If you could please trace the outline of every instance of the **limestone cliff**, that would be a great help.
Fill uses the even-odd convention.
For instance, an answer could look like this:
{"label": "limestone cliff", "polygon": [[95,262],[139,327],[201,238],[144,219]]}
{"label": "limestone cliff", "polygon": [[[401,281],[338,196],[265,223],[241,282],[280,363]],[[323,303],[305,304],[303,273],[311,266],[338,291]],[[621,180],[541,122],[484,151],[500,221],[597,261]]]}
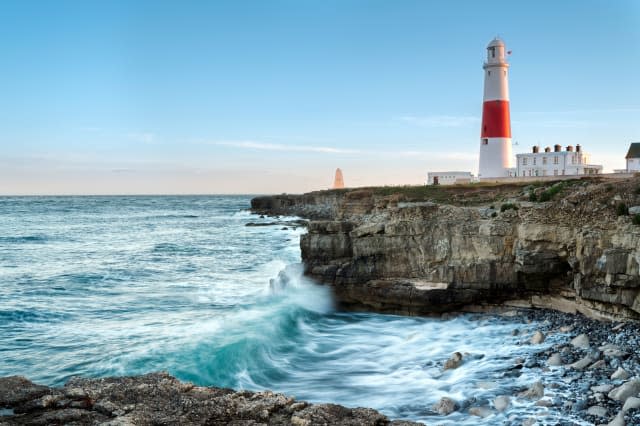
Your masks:
{"label": "limestone cliff", "polygon": [[[444,189],[426,195],[421,199],[400,189],[382,195],[374,189],[318,192],[299,196],[254,200],[253,208],[264,213],[294,214],[324,219],[310,222],[308,233],[301,238],[302,257],[307,274],[333,287],[339,302],[350,307],[409,314],[424,314],[507,305],[548,307],[566,311],[579,311],[593,317],[640,319],[640,225],[635,225],[626,207],[640,205],[640,178],[611,181],[580,180],[559,184],[486,188],[494,199],[478,196],[483,187],[468,186],[466,198],[464,188]],[[529,201],[537,198],[552,200],[547,202]],[[266,199],[279,208],[268,208]]]}

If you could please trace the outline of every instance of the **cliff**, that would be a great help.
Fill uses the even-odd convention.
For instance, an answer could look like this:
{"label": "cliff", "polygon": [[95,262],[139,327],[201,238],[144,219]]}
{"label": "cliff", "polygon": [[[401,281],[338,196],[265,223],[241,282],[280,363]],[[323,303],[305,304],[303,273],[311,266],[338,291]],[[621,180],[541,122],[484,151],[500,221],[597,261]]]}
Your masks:
{"label": "cliff", "polygon": [[352,409],[333,404],[311,404],[268,391],[262,392],[237,391],[212,387],[199,387],[179,381],[166,373],[153,373],[141,376],[94,379],[73,378],[62,388],[51,388],[35,384],[20,376],[15,376],[0,378],[0,425],[49,425],[53,424],[94,425],[98,424],[125,425],[189,424],[198,425],[292,425],[303,426],[325,424],[352,426],[371,425],[411,426],[420,424],[406,421],[389,421],[387,417],[372,409],[360,408]]}
{"label": "cliff", "polygon": [[[252,208],[260,213],[296,215],[316,219],[309,224],[309,232],[301,238],[302,257],[307,275],[333,287],[338,301],[349,308],[422,315],[461,310],[483,310],[506,305],[550,308],[568,312],[580,312],[595,318],[640,319],[640,226],[636,225],[628,207],[640,205],[640,178],[613,181],[589,179],[531,185],[474,185],[454,187],[376,188],[318,192],[295,196],[261,197],[252,201]],[[631,207],[631,213],[640,213],[640,209]]]}

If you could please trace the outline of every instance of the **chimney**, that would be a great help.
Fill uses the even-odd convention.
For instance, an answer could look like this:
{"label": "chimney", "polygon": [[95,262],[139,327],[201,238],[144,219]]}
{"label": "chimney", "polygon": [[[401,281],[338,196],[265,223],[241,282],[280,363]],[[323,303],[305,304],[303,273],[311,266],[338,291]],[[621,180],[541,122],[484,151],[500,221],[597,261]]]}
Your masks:
{"label": "chimney", "polygon": [[581,146],[582,145],[578,144],[576,146],[576,152],[581,152]]}
{"label": "chimney", "polygon": [[566,151],[569,152],[573,152],[573,146],[570,145],[566,147]]}
{"label": "chimney", "polygon": [[562,149],[561,145],[557,144],[555,145],[554,146],[554,152],[561,152],[561,147]]}
{"label": "chimney", "polygon": [[535,155],[535,153],[539,153],[539,146],[533,146],[533,151],[532,151]]}
{"label": "chimney", "polygon": [[549,153],[547,152],[551,152],[551,148],[549,147],[545,147],[545,148],[544,152]]}

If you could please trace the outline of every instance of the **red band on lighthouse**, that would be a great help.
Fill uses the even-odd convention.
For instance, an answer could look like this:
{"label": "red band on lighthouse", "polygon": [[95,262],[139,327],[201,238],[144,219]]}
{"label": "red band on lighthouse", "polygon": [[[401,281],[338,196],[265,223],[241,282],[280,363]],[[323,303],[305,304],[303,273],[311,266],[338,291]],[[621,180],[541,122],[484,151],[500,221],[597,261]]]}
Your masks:
{"label": "red band on lighthouse", "polygon": [[481,138],[511,138],[509,101],[501,100],[494,100],[492,101],[485,101],[483,104],[483,108],[481,134]]}

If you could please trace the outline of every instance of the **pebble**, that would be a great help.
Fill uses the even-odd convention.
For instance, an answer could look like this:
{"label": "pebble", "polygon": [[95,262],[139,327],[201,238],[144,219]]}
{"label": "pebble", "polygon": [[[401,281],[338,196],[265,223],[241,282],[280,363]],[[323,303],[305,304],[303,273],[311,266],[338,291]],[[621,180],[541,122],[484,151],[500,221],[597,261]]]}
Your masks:
{"label": "pebble", "polygon": [[457,368],[462,364],[463,358],[462,354],[460,352],[456,352],[445,362],[444,366],[444,370],[452,369],[456,369]]}
{"label": "pebble", "polygon": [[623,406],[623,412],[626,412],[632,409],[635,409],[640,408],[640,398],[631,396],[625,402]]}
{"label": "pebble", "polygon": [[458,406],[457,402],[453,399],[446,397],[442,397],[439,402],[433,405],[433,410],[437,412],[441,415],[448,415],[457,410]]}
{"label": "pebble", "polygon": [[611,390],[608,395],[609,398],[615,400],[624,402],[630,397],[636,395],[640,392],[640,379],[634,379],[625,383],[618,387]]}
{"label": "pebble", "polygon": [[571,345],[577,348],[584,349],[590,348],[590,344],[589,337],[585,334],[584,333],[577,336],[570,341]]}
{"label": "pebble", "polygon": [[570,368],[577,370],[582,370],[584,369],[593,363],[593,361],[590,356],[586,356],[584,357],[578,361],[569,365]]}
{"label": "pebble", "polygon": [[546,337],[545,336],[542,332],[538,331],[537,330],[531,338],[530,341],[531,344],[540,344],[544,342]]}
{"label": "pebble", "polygon": [[611,379],[614,380],[625,380],[629,378],[630,376],[628,372],[619,366],[616,371],[611,375]]}
{"label": "pebble", "polygon": [[547,363],[549,366],[560,366],[564,363],[562,363],[561,355],[559,353],[555,353],[551,355],[548,360]]}
{"label": "pebble", "polygon": [[596,405],[597,406],[592,406],[587,409],[587,414],[599,417],[603,417],[603,418],[607,417],[607,410],[606,408],[602,406]]}
{"label": "pebble", "polygon": [[510,398],[507,396],[502,395],[495,398],[493,402],[494,406],[497,411],[502,412],[506,410],[509,407],[510,403]]}

